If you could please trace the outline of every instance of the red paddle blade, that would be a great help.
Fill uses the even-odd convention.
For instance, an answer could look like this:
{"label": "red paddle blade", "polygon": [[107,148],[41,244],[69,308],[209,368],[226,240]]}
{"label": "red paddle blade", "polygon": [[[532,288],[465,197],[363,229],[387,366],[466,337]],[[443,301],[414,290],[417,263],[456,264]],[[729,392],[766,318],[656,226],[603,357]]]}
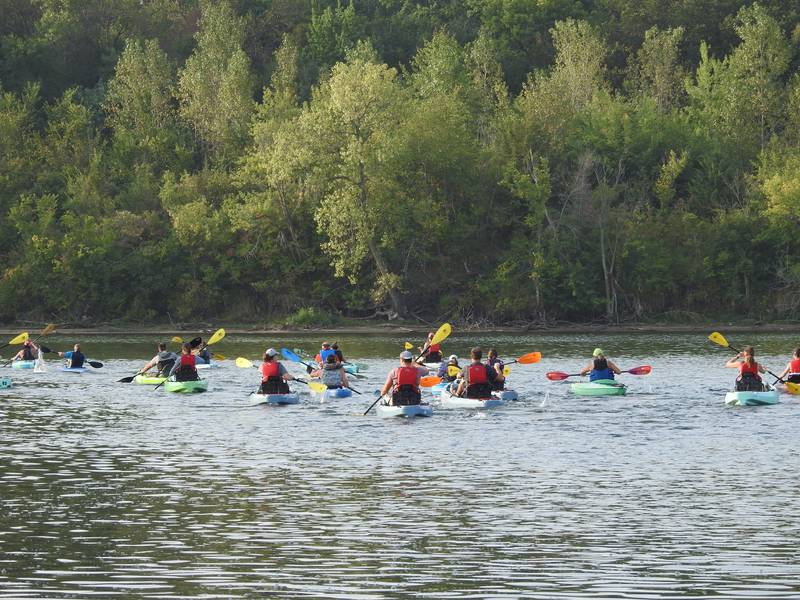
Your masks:
{"label": "red paddle blade", "polygon": [[562,372],[547,372],[546,376],[549,380],[556,381],[566,380],[569,376],[569,374]]}
{"label": "red paddle blade", "polygon": [[540,361],[542,356],[540,352],[532,352],[518,358],[517,362],[521,364],[529,364],[536,363]]}
{"label": "red paddle blade", "polygon": [[425,387],[431,387],[438,384],[442,381],[440,377],[434,376],[425,376],[420,379],[420,386]]}
{"label": "red paddle blade", "polygon": [[653,368],[649,365],[642,366],[636,367],[627,371],[629,373],[635,375],[646,375],[650,373]]}

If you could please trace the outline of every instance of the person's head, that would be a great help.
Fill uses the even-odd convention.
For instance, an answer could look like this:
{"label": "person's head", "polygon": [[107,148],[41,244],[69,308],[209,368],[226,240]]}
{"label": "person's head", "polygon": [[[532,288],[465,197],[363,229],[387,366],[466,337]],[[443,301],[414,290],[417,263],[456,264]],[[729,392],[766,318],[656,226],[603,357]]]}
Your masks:
{"label": "person's head", "polygon": [[333,354],[330,355],[326,357],[326,364],[335,365],[337,361],[337,357]]}
{"label": "person's head", "polygon": [[80,345],[81,344],[77,343],[75,344],[74,345],[74,351],[79,352],[80,350]]}
{"label": "person's head", "polygon": [[330,344],[327,342],[322,342],[321,347],[323,350],[327,350],[330,349]]}
{"label": "person's head", "polygon": [[159,352],[166,351],[167,349],[167,344],[162,342],[163,343],[159,343],[157,347]]}
{"label": "person's head", "polygon": [[490,348],[487,354],[487,358],[492,359],[496,359],[498,354],[496,349],[494,348]]}
{"label": "person's head", "polygon": [[23,345],[26,347],[31,347],[33,345],[31,341],[30,340],[26,340]]}
{"label": "person's head", "polygon": [[458,359],[456,355],[450,355],[448,359],[448,364],[457,365],[458,365]]}
{"label": "person's head", "polygon": [[274,348],[270,348],[265,351],[263,359],[266,362],[272,361],[277,354],[276,350]]}
{"label": "person's head", "polygon": [[183,343],[181,347],[181,352],[186,355],[191,354],[192,350],[191,344],[189,343]]}
{"label": "person's head", "polygon": [[800,359],[800,347],[798,347],[794,350],[793,355],[794,357]]}
{"label": "person's head", "polygon": [[470,352],[470,356],[473,361],[480,361],[482,358],[482,349],[479,347],[473,347]]}
{"label": "person's head", "polygon": [[743,360],[749,365],[753,365],[755,362],[754,354],[754,350],[752,346],[744,346],[742,350]]}
{"label": "person's head", "polygon": [[600,348],[595,348],[592,354],[593,358],[597,359],[600,358],[605,358],[605,351]]}
{"label": "person's head", "polygon": [[404,350],[400,355],[400,359],[403,364],[407,365],[411,363],[413,359],[413,356],[411,352],[407,350]]}
{"label": "person's head", "polygon": [[335,342],[331,344],[331,349],[336,350],[338,350],[338,344],[339,343]]}

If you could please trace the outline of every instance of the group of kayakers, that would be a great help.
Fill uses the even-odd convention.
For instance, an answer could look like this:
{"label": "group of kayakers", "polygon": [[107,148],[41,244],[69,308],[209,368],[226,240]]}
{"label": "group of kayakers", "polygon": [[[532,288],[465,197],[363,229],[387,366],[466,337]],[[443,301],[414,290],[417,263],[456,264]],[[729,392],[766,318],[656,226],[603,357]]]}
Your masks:
{"label": "group of kayakers", "polygon": [[172,378],[176,381],[194,381],[199,380],[196,365],[201,364],[210,364],[211,358],[207,345],[203,344],[202,338],[197,338],[191,342],[181,342],[180,355],[169,350],[167,344],[162,342],[157,345],[157,354],[138,372],[144,375],[156,368],[156,378],[161,376]]}
{"label": "group of kayakers", "polygon": [[[761,376],[769,371],[755,360],[755,352],[752,346],[745,346],[736,356],[726,362],[725,367],[738,369],[738,374],[735,386],[736,391],[764,391],[764,386]],[[800,384],[800,346],[794,350],[790,360],[778,378],[793,383]]]}
{"label": "group of kayakers", "polygon": [[[33,361],[39,359],[42,349],[32,340],[26,340],[23,344],[22,348],[10,361]],[[66,359],[65,366],[69,368],[78,368],[83,367],[86,359],[80,349],[80,344],[75,343],[72,351],[58,352],[58,356]],[[46,349],[45,352],[52,352]]]}

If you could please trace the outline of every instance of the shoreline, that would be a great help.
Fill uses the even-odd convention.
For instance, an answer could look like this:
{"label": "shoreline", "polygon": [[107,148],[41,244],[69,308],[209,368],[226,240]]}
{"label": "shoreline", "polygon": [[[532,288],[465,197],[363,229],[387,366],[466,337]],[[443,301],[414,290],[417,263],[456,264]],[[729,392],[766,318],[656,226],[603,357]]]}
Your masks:
{"label": "shoreline", "polygon": [[[705,333],[722,330],[740,332],[787,333],[800,333],[800,322],[772,323],[736,323],[716,322],[697,324],[660,324],[638,323],[608,324],[566,324],[548,327],[536,326],[494,326],[465,328],[453,327],[454,335],[495,333],[512,334],[626,333]],[[417,334],[423,336],[429,331],[435,328],[413,324],[372,323],[367,325],[352,325],[309,327],[276,327],[266,328],[243,324],[228,326],[221,324],[227,334],[244,335],[336,335]],[[189,333],[213,333],[219,326],[210,327],[206,324],[193,326],[189,324],[183,327],[167,324],[145,327],[138,325],[105,325],[93,327],[68,326],[58,327],[54,334],[87,335],[113,335],[117,334],[140,335],[177,335]],[[45,324],[33,326],[29,324],[17,325],[0,325],[0,335],[14,335],[27,330],[34,338]]]}

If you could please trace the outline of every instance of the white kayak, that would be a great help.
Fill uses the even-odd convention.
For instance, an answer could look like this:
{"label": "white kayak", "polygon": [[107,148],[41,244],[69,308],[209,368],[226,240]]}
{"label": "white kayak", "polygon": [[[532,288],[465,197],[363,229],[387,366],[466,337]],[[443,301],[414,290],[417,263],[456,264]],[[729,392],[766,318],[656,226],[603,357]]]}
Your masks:
{"label": "white kayak", "polygon": [[214,362],[208,363],[200,362],[196,362],[195,367],[196,369],[200,370],[202,369],[219,368],[218,364]]}
{"label": "white kayak", "polygon": [[379,403],[376,409],[376,414],[380,417],[430,417],[434,414],[431,406],[427,404],[396,406]]}
{"label": "white kayak", "polygon": [[779,400],[779,392],[774,386],[770,386],[770,390],[761,392],[753,391],[736,391],[728,392],[725,397],[725,404],[735,406],[755,406],[776,404]]}
{"label": "white kayak", "polygon": [[441,393],[440,399],[442,408],[457,408],[480,409],[487,409],[502,406],[505,402],[499,398],[493,397],[482,399],[460,397],[452,395],[446,390]]}
{"label": "white kayak", "polygon": [[518,401],[518,394],[515,390],[507,389],[497,391],[493,391],[492,396],[505,402],[514,401]]}
{"label": "white kayak", "polygon": [[254,392],[249,395],[248,400],[250,405],[258,405],[262,404],[277,405],[287,405],[298,404],[300,401],[300,396],[296,393],[278,394],[263,394],[256,392]]}
{"label": "white kayak", "polygon": [[426,362],[421,365],[427,368],[431,371],[437,372],[439,368],[441,363],[439,362],[431,363],[433,362]]}

